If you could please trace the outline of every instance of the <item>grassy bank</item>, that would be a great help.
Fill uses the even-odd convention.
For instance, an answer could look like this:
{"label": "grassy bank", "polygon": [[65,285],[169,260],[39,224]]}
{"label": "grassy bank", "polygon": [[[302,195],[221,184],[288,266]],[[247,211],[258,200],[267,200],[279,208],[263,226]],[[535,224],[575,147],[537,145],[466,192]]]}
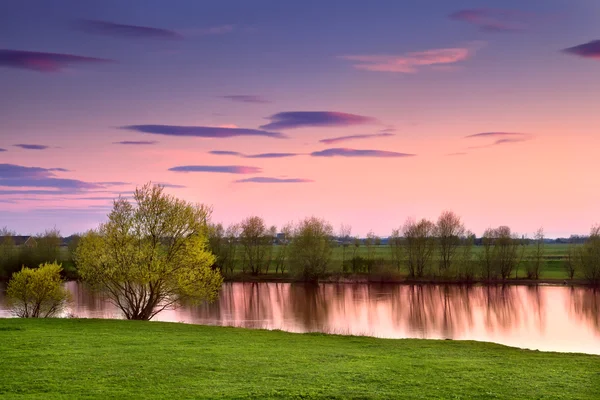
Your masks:
{"label": "grassy bank", "polygon": [[14,398],[263,398],[424,398],[506,398],[600,399],[600,357],[596,356],[525,351],[488,343],[421,340],[387,340],[371,338],[289,333],[164,323],[109,320],[29,320],[1,319],[0,324],[0,396]]}

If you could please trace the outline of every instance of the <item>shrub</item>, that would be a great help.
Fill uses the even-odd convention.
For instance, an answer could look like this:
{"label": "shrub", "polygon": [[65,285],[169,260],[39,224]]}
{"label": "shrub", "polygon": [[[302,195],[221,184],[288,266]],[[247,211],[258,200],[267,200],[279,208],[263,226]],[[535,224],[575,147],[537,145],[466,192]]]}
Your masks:
{"label": "shrub", "polygon": [[60,275],[62,269],[60,265],[55,262],[40,265],[39,268],[34,269],[23,267],[21,271],[14,273],[7,287],[7,295],[8,303],[14,315],[23,318],[45,318],[58,315],[64,308],[70,297],[69,292],[65,289]]}

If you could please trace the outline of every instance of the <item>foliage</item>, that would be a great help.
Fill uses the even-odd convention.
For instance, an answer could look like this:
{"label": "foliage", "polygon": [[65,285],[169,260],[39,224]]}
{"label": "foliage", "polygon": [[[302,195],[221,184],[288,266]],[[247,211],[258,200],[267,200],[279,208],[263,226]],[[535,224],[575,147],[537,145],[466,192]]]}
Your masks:
{"label": "foliage", "polygon": [[402,265],[403,257],[403,245],[402,240],[399,229],[393,229],[392,234],[388,240],[388,243],[390,247],[391,256],[392,264],[396,267],[397,271],[400,271]]}
{"label": "foliage", "polygon": [[544,258],[545,253],[544,234],[543,228],[539,228],[534,235],[534,247],[533,252],[529,261],[526,265],[526,274],[528,279],[539,279],[540,273],[545,263]]}
{"label": "foliage", "polygon": [[278,273],[278,272],[285,273],[286,267],[288,263],[288,247],[293,235],[293,226],[290,222],[282,228],[283,239],[278,243],[276,256],[275,257],[275,272]]}
{"label": "foliage", "polygon": [[591,355],[530,351],[489,343],[467,341],[400,339],[396,340],[316,334],[296,334],[284,332],[156,322],[144,323],[138,321],[61,319],[35,320],[0,319],[2,361],[0,365],[0,392],[5,398],[85,399],[166,399],[213,399],[218,398],[241,399],[391,399],[395,398],[420,399],[600,399],[598,379],[600,357]]}
{"label": "foliage", "polygon": [[522,260],[524,251],[524,246],[522,246],[521,240],[516,237],[507,226],[501,226],[495,229],[487,229],[484,234],[482,244],[484,249],[480,254],[481,277],[485,280],[491,280],[501,278],[505,280],[509,278],[514,270],[515,270]]}
{"label": "foliage", "polygon": [[415,277],[420,278],[424,277],[427,269],[431,262],[435,247],[435,225],[433,222],[423,219],[417,222],[409,218],[403,227],[403,231],[405,246],[405,250],[407,257],[407,263],[409,275],[411,278]]}
{"label": "foliage", "polygon": [[23,318],[44,318],[56,316],[61,313],[70,297],[69,292],[64,288],[60,273],[61,273],[61,266],[56,263],[45,263],[34,269],[23,267],[21,271],[14,273],[11,280],[9,281],[6,294],[12,313],[16,316]]}
{"label": "foliage", "polygon": [[263,219],[257,216],[253,216],[245,219],[240,225],[240,242],[243,248],[243,263],[244,273],[246,268],[249,269],[251,274],[256,276],[264,271],[266,272],[271,261],[273,246],[273,233],[267,228]]}
{"label": "foliage", "polygon": [[435,234],[438,240],[439,256],[439,271],[441,275],[447,275],[451,270],[461,242],[461,238],[465,232],[465,228],[460,218],[454,213],[450,211],[444,211],[439,217],[435,227]]}
{"label": "foliage", "polygon": [[82,238],[76,254],[76,258],[80,273],[84,280],[105,292],[111,300],[124,314],[127,319],[148,320],[164,309],[175,307],[183,300],[195,302],[206,300],[210,301],[216,299],[222,283],[222,277],[219,272],[210,268],[215,258],[207,249],[207,226],[211,210],[203,205],[194,205],[165,194],[164,187],[147,184],[135,190],[134,197],[135,205],[122,198],[115,201],[108,220],[95,231],[91,231]]}
{"label": "foliage", "polygon": [[584,278],[590,283],[594,285],[600,285],[600,225],[592,227],[589,239],[584,244],[581,248],[578,249],[578,260],[579,268]]}
{"label": "foliage", "polygon": [[296,275],[307,281],[312,281],[317,279],[325,273],[327,267],[330,262],[332,253],[332,243],[331,238],[333,234],[333,229],[331,225],[324,220],[315,217],[311,217],[303,220],[295,227],[292,241],[289,250],[290,270]]}

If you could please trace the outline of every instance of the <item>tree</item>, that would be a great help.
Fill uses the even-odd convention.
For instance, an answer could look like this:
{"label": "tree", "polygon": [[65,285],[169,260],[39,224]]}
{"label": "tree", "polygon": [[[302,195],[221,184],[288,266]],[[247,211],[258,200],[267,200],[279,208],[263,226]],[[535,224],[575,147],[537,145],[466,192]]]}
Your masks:
{"label": "tree", "polygon": [[475,268],[475,264],[473,261],[473,248],[475,236],[469,231],[467,231],[460,239],[460,247],[457,256],[457,262],[458,266],[457,271],[457,277],[462,280],[469,282],[474,281],[476,273]]}
{"label": "tree", "polygon": [[342,270],[344,269],[346,262],[346,252],[348,245],[349,247],[351,237],[350,237],[352,229],[350,225],[346,224],[342,224],[340,228],[339,234],[342,246]]}
{"label": "tree", "polygon": [[84,281],[105,292],[110,300],[122,311],[127,319],[149,320],[164,309],[177,307],[181,301],[199,302],[204,300],[211,301],[217,298],[223,279],[219,271],[211,269],[216,257],[208,251],[208,224],[211,210],[203,205],[194,205],[164,193],[164,187],[149,184],[135,190],[133,204],[121,197],[116,200],[106,223],[101,224],[97,230],[86,233],[82,238],[76,253],[76,261]]}
{"label": "tree", "polygon": [[566,257],[563,265],[571,281],[574,277],[576,272],[577,266],[577,250],[571,242],[568,246]]}
{"label": "tree", "polygon": [[544,243],[544,233],[543,228],[539,228],[534,234],[534,247],[532,255],[531,253],[531,258],[527,264],[526,274],[528,279],[539,279],[540,272],[542,269],[545,262],[544,259],[545,252]]}
{"label": "tree", "polygon": [[288,250],[289,244],[293,234],[293,226],[290,222],[282,228],[283,239],[279,244],[277,254],[275,258],[276,268],[276,273],[280,271],[282,274],[285,272],[286,266],[288,259]]}
{"label": "tree", "polygon": [[16,234],[5,227],[0,230],[0,277],[9,278],[12,274],[18,270],[18,263],[17,250],[14,241],[12,237]]}
{"label": "tree", "polygon": [[224,251],[222,255],[223,259],[223,267],[226,273],[233,274],[235,267],[236,257],[238,245],[239,238],[240,228],[239,224],[232,224],[225,230],[225,242],[223,246],[224,247]]}
{"label": "tree", "polygon": [[409,218],[403,226],[403,235],[405,239],[405,250],[408,260],[408,264],[409,276],[419,278],[423,277],[431,261],[435,247],[435,224],[427,219],[423,219],[417,222]]}
{"label": "tree", "polygon": [[272,238],[265,224],[263,219],[257,216],[253,216],[245,219],[240,225],[240,240],[243,250],[243,271],[249,268],[251,275],[259,275],[267,266],[270,260],[273,244]]}
{"label": "tree", "polygon": [[440,258],[439,263],[439,270],[440,274],[444,275],[451,271],[458,250],[461,243],[461,236],[463,236],[465,232],[465,228],[459,216],[451,211],[445,211],[439,216],[435,229],[438,242]]}
{"label": "tree", "polygon": [[398,271],[400,271],[402,263],[403,252],[403,248],[402,239],[400,233],[400,229],[393,229],[391,235],[388,240],[388,243],[390,247],[391,251],[392,260]]}
{"label": "tree", "polygon": [[61,273],[61,266],[56,263],[47,263],[41,265],[35,269],[24,267],[18,272],[14,273],[7,287],[7,296],[9,305],[14,315],[23,318],[45,318],[58,315],[64,308],[70,297],[69,292],[64,288],[60,273]]}
{"label": "tree", "polygon": [[521,246],[521,240],[516,237],[508,226],[501,226],[495,229],[487,229],[484,234],[482,240],[483,248],[480,254],[480,263],[482,271],[482,277],[488,280],[495,279],[499,276],[503,279],[508,279],[512,273],[517,267],[523,258],[524,246]]}
{"label": "tree", "polygon": [[290,270],[296,275],[307,281],[315,281],[326,272],[326,269],[330,262],[332,253],[332,244],[333,228],[329,223],[322,219],[311,217],[305,219],[298,223],[294,230],[294,235],[289,249],[290,263]]}
{"label": "tree", "polygon": [[600,285],[600,225],[593,226],[588,240],[578,249],[578,264],[582,274],[588,282],[594,285]]}

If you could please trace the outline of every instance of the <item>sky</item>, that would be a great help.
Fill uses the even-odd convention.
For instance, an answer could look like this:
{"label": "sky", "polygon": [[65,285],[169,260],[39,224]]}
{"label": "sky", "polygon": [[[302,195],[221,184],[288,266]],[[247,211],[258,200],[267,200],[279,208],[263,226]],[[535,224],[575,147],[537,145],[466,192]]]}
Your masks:
{"label": "sky", "polygon": [[375,234],[386,237],[409,218],[435,220],[444,209],[459,214],[467,227],[480,236],[486,228],[507,225],[515,232],[530,236],[541,226],[549,238],[587,233],[593,224],[600,222],[600,187],[598,183],[600,136],[600,2],[596,0],[448,0],[396,1],[279,0],[67,1],[3,0],[0,7],[0,225],[26,235],[56,227],[64,235],[91,229],[104,221],[117,195],[130,196],[134,189],[149,181],[162,184],[170,195],[213,206],[212,220],[227,225],[256,214],[276,227],[310,216],[325,218],[337,230],[342,223],[351,225],[353,235]]}

